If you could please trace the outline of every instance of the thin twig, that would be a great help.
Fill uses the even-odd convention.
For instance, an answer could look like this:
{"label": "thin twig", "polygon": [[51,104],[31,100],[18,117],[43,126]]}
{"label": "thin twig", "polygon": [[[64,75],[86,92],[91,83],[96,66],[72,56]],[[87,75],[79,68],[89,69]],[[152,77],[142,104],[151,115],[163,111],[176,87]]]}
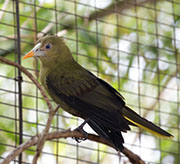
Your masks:
{"label": "thin twig", "polygon": [[31,79],[33,83],[37,86],[41,93],[44,99],[45,100],[50,111],[53,111],[53,108],[50,102],[48,97],[47,97],[46,93],[43,88],[39,83],[30,72],[28,72],[26,68],[16,63],[4,58],[0,56],[0,61],[9,65],[15,66],[15,67],[20,69],[23,73]]}
{"label": "thin twig", "polygon": [[[36,145],[38,143],[40,135],[36,136],[34,136],[26,142],[21,145],[20,145],[16,148],[10,153],[7,156],[1,163],[2,164],[8,164],[17,156],[21,153],[26,150],[32,146]],[[45,140],[50,140],[64,138],[73,138],[71,137],[81,138],[86,137],[81,132],[77,131],[65,130],[66,131],[61,131],[49,133],[45,136]],[[134,164],[145,164],[145,162],[137,155],[132,152],[126,148],[125,147],[122,153],[126,156],[127,156],[131,163],[132,162]],[[104,144],[109,146],[113,147],[109,142],[102,138],[96,135],[92,134],[88,134],[88,138],[89,140]]]}
{"label": "thin twig", "polygon": [[[44,27],[41,31],[41,32],[38,33],[37,37],[40,38],[45,34],[46,34],[54,27],[55,23],[54,22],[50,22],[49,24],[48,22],[48,25]],[[60,20],[66,15],[62,13],[62,14],[58,16],[57,20]]]}
{"label": "thin twig", "polygon": [[2,10],[5,10],[7,7],[9,3],[9,0],[6,0],[3,5],[0,12],[0,20],[1,20],[5,12]]}
{"label": "thin twig", "polygon": [[157,2],[161,0],[140,0],[136,1],[132,0],[125,0],[123,1],[119,1],[116,3],[111,3],[110,5],[103,9],[99,9],[99,11],[96,11],[89,15],[89,20],[98,20],[96,19],[101,18],[109,15],[115,13],[113,14],[121,13],[125,10],[129,9],[135,6],[136,4],[136,6],[140,6],[146,3],[154,3],[155,1]]}
{"label": "thin twig", "polygon": [[[0,57],[0,60],[5,63],[16,67],[20,69],[23,73],[27,75],[38,88],[43,96],[47,104],[49,109],[49,113],[47,123],[45,129],[44,129],[42,134],[41,135],[40,140],[38,142],[37,148],[37,152],[33,160],[34,162],[34,164],[37,162],[38,157],[39,157],[43,147],[45,140],[46,139],[44,139],[46,135],[49,131],[50,125],[52,121],[53,117],[55,113],[51,104],[44,90],[37,80],[33,77],[34,76],[23,67],[20,65],[16,63],[6,59],[2,57]],[[57,111],[57,109],[54,110]],[[59,109],[59,106],[58,107]]]}
{"label": "thin twig", "polygon": [[[154,1],[155,0],[142,0],[136,1],[136,5],[135,2],[132,0],[126,0],[122,1],[118,1],[120,2],[110,4],[110,5],[103,9],[99,9],[98,11],[93,12],[88,16],[85,19],[85,21],[91,21],[99,19],[97,18],[102,18],[109,15],[113,13],[122,13],[122,11],[132,8],[135,5],[139,6],[146,3],[153,3]],[[50,31],[53,26],[51,25],[55,23],[50,22],[42,31],[38,33],[38,38],[42,36],[41,34],[45,34],[49,31]],[[69,19],[66,23],[66,19],[64,19],[65,22],[60,22],[66,25],[64,29],[73,29],[74,27],[73,21],[74,23],[74,21],[70,19]],[[29,20],[29,18],[27,18],[23,23],[21,26],[21,27],[25,27]],[[31,38],[34,36],[30,34],[28,35],[24,35],[25,38]],[[63,34],[67,32],[62,30],[62,35],[65,35]],[[14,36],[7,36],[9,37],[13,39],[14,39]],[[36,12],[41,8],[37,7]],[[43,3],[40,3],[40,6],[43,6]],[[3,38],[0,40],[4,40],[7,38]],[[155,1],[157,2],[162,1],[160,0]],[[63,14],[62,16],[64,16]],[[85,24],[87,24],[86,22]]]}
{"label": "thin twig", "polygon": [[44,129],[39,138],[39,140],[36,147],[36,153],[33,159],[32,164],[36,164],[39,157],[42,151],[42,149],[44,145],[46,139],[46,135],[48,134],[50,127],[51,124],[54,116],[58,110],[60,106],[59,104],[55,109],[55,110],[49,112],[48,118],[45,129]]}

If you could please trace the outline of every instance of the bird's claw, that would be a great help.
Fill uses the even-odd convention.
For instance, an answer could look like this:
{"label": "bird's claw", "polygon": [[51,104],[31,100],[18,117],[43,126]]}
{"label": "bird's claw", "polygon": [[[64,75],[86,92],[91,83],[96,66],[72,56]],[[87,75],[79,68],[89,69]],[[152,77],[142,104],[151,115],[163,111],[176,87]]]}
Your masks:
{"label": "bird's claw", "polygon": [[75,139],[79,144],[82,140],[83,141],[87,140],[88,136],[88,133],[82,129],[77,128],[74,130],[80,132],[85,136],[83,137],[73,137],[73,139]]}
{"label": "bird's claw", "polygon": [[74,139],[79,143],[82,141],[85,141],[88,137],[88,133],[87,132],[83,130],[84,125],[88,122],[89,119],[86,119],[82,124],[75,129],[73,130],[76,131],[80,132],[85,136],[83,137],[71,137]]}
{"label": "bird's claw", "polygon": [[74,130],[75,131],[81,132],[84,136],[85,137],[71,137],[74,139],[79,143],[82,141],[85,141],[88,137],[88,133],[81,128],[79,127]]}

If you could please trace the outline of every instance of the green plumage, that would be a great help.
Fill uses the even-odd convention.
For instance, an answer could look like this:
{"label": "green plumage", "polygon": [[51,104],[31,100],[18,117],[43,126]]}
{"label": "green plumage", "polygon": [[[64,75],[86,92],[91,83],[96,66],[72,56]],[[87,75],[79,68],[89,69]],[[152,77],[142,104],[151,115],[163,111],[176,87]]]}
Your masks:
{"label": "green plumage", "polygon": [[[144,119],[137,114],[129,108],[125,106],[124,98],[117,91],[104,81],[98,78],[75,62],[68,48],[62,39],[58,37],[52,36],[46,36],[40,40],[41,46],[39,49],[35,50],[35,57],[36,55],[36,51],[40,51],[45,54],[37,57],[41,60],[41,70],[40,68],[41,76],[41,82],[49,94],[56,103],[61,105],[64,110],[76,116],[80,117],[84,119],[88,119],[88,124],[102,137],[106,139],[113,144],[116,149],[122,151],[123,147],[122,143],[124,142],[121,132],[125,132],[130,129],[129,125],[133,125],[142,127],[158,134],[162,136],[171,137],[171,135],[163,130],[152,123]],[[50,45],[50,48],[46,48],[46,45]]]}

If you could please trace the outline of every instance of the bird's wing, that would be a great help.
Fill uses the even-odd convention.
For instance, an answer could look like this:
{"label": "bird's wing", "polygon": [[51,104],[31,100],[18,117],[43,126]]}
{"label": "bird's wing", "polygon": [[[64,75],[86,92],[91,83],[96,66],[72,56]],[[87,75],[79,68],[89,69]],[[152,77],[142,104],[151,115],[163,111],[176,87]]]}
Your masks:
{"label": "bird's wing", "polygon": [[122,108],[123,108],[125,104],[121,95],[113,88],[108,84],[102,80],[96,77],[92,74],[90,72],[86,72],[86,75],[82,74],[82,77],[77,80],[69,78],[68,82],[62,83],[62,79],[58,84],[58,82],[54,83],[52,82],[51,77],[47,77],[46,82],[48,89],[52,92],[69,106],[81,113],[84,118],[89,118],[112,129],[119,131],[123,131],[130,130],[129,125],[128,127],[128,122],[122,115]]}

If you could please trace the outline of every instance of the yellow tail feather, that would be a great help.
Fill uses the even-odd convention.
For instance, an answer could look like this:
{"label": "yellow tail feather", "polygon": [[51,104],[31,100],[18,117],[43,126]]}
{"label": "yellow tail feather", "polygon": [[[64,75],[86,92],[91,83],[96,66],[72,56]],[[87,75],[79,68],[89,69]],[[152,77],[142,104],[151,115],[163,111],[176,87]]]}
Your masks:
{"label": "yellow tail feather", "polygon": [[159,137],[162,138],[173,138],[172,134],[171,136],[166,136],[159,133],[155,131],[144,126],[140,124],[135,122],[127,117],[123,115],[123,117],[132,123],[138,126],[139,127],[140,127],[148,131],[154,135]]}

